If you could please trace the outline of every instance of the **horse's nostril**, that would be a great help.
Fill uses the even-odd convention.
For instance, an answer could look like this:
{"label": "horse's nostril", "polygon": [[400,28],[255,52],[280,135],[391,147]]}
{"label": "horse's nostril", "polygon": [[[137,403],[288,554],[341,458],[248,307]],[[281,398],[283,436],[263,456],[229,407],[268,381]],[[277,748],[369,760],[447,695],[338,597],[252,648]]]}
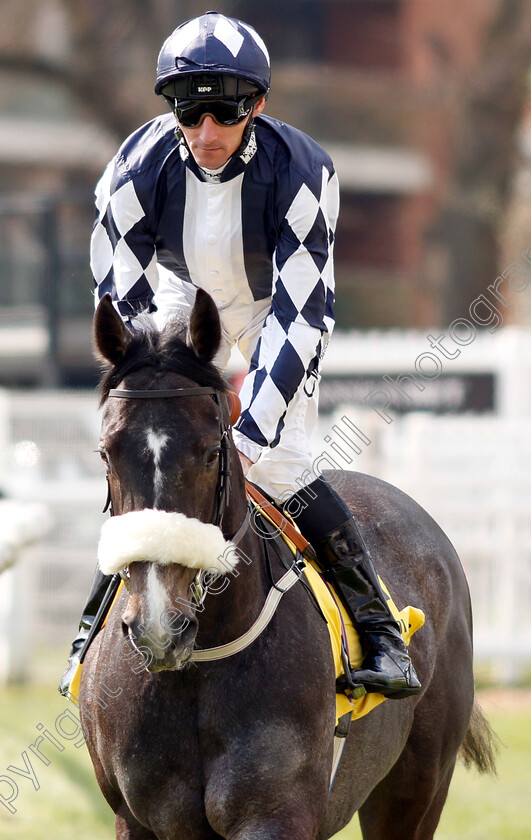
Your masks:
{"label": "horse's nostril", "polygon": [[122,620],[122,632],[124,637],[128,637],[129,633],[129,625],[125,622],[127,621]]}
{"label": "horse's nostril", "polygon": [[187,626],[182,630],[178,639],[178,643],[183,646],[186,646],[193,643],[198,630],[198,621],[196,617],[191,617],[188,622]]}

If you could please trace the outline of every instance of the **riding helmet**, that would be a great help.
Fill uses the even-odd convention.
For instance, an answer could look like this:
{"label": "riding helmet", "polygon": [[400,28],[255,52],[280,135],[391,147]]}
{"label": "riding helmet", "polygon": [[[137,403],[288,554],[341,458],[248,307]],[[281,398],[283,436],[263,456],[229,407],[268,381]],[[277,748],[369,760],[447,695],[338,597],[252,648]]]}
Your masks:
{"label": "riding helmet", "polygon": [[[269,91],[271,71],[268,51],[262,39],[251,26],[239,20],[211,11],[197,18],[192,19],[179,26],[164,43],[158,57],[155,93],[160,95],[170,82],[180,89],[173,94],[183,98],[219,98],[241,96],[259,92],[266,96]],[[209,77],[210,84],[205,83],[205,76]]]}

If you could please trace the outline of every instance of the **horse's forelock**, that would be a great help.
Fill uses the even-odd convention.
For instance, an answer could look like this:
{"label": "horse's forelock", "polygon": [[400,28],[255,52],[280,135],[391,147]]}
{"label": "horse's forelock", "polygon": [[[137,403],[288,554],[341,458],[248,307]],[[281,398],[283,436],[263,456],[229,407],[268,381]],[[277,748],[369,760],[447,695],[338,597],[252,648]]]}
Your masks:
{"label": "horse's forelock", "polygon": [[105,371],[100,383],[100,406],[107,400],[110,390],[117,387],[126,376],[144,368],[153,368],[154,374],[161,372],[174,372],[182,375],[202,386],[212,387],[221,392],[227,391],[227,384],[219,370],[211,363],[205,363],[198,358],[193,349],[185,343],[186,325],[179,319],[173,320],[161,331],[157,330],[151,316],[141,316],[135,320],[135,326],[130,343],[119,362]]}

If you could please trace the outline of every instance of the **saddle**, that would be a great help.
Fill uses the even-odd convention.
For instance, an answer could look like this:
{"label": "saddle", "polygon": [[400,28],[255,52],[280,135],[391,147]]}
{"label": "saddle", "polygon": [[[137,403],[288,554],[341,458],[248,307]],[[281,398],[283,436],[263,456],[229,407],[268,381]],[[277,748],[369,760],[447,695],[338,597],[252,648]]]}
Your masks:
{"label": "saddle", "polygon": [[[362,718],[386,699],[382,694],[369,693],[357,698],[345,692],[347,669],[357,670],[362,666],[363,655],[358,634],[347,611],[331,583],[327,581],[317,563],[314,550],[286,513],[282,511],[255,486],[246,481],[247,496],[263,517],[274,525],[279,537],[286,543],[294,555],[302,555],[305,578],[327,623],[335,668],[336,684],[336,727],[347,714],[350,719]],[[383,580],[379,577],[390,611],[399,624],[404,641],[408,644],[413,634],[424,624],[425,616],[422,610],[409,605],[399,610],[394,602]]]}

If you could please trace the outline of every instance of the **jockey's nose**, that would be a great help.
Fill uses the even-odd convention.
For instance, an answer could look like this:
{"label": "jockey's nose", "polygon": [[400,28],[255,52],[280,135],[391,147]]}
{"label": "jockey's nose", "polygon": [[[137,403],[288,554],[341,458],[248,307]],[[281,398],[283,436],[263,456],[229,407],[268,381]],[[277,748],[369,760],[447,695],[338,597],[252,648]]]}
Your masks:
{"label": "jockey's nose", "polygon": [[205,143],[211,143],[217,139],[219,135],[219,131],[220,127],[211,115],[207,113],[201,122],[199,128],[201,141]]}

